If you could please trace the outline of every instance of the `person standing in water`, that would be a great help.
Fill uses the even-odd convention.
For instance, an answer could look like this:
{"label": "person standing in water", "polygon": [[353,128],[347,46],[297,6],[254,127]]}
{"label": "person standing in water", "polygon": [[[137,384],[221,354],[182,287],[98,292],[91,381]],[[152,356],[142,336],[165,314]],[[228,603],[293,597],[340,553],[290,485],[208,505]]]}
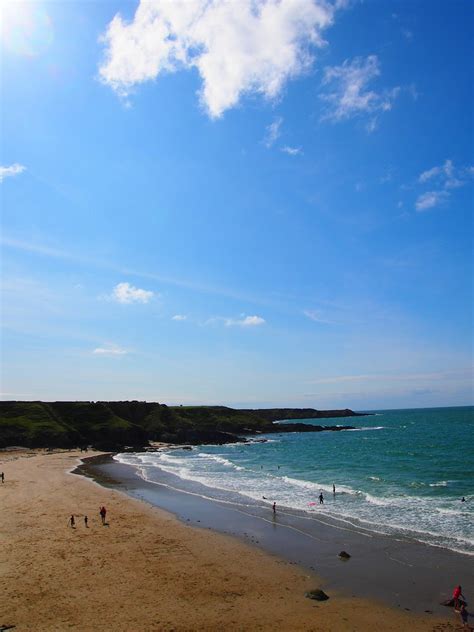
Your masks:
{"label": "person standing in water", "polygon": [[276,502],[274,502],[273,505],[273,514],[275,517],[276,513]]}
{"label": "person standing in water", "polygon": [[334,497],[336,494],[336,490],[334,482],[333,484],[333,493]]}
{"label": "person standing in water", "polygon": [[319,503],[322,504],[324,503],[324,499],[322,491],[319,496]]}

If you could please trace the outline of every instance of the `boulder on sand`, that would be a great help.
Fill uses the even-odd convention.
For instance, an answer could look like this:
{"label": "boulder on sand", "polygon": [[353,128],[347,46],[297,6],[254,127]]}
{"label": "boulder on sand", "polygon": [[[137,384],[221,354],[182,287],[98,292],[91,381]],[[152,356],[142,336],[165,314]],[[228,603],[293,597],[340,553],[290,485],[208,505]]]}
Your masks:
{"label": "boulder on sand", "polygon": [[305,593],[305,597],[315,600],[320,601],[324,601],[329,599],[329,596],[320,589],[314,589],[316,590],[312,590]]}

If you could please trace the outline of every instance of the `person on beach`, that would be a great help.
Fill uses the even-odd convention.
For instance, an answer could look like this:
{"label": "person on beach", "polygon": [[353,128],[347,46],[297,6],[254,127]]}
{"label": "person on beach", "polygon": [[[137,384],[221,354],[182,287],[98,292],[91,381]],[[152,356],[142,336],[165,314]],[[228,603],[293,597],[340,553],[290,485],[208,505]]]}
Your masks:
{"label": "person on beach", "polygon": [[322,504],[324,503],[324,499],[322,491],[319,496],[319,503]]}
{"label": "person on beach", "polygon": [[336,490],[334,482],[333,484],[333,493],[334,497],[336,494]]}
{"label": "person on beach", "polygon": [[462,593],[462,589],[461,585],[459,585],[454,588],[453,595],[454,609],[459,612],[461,607],[460,600],[466,601],[465,598]]}
{"label": "person on beach", "polygon": [[71,528],[75,528],[75,518],[73,514],[72,514],[70,518],[70,524]]}
{"label": "person on beach", "polygon": [[3,485],[4,482],[4,473],[2,470],[1,475],[1,479]]}
{"label": "person on beach", "polygon": [[101,517],[102,525],[105,525],[106,515],[106,510],[105,506],[103,506],[100,508],[100,512],[99,512]]}
{"label": "person on beach", "polygon": [[276,515],[276,502],[274,502],[273,505],[272,510],[273,508],[273,515]]}
{"label": "person on beach", "polygon": [[84,517],[84,523],[86,528],[88,528],[88,517],[86,514]]}

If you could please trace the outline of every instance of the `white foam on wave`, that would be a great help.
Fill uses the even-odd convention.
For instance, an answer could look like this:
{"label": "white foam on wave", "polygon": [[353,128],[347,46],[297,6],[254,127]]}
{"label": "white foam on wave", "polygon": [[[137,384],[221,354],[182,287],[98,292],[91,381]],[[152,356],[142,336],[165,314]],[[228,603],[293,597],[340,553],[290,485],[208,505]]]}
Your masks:
{"label": "white foam on wave", "polygon": [[[293,477],[284,476],[282,477],[276,477],[292,485],[314,492],[319,492],[324,491],[330,493],[333,491],[332,485],[292,478]],[[351,495],[357,494],[358,491],[346,486],[340,485],[336,487],[338,493],[353,494]]]}
{"label": "white foam on wave", "polygon": [[200,458],[210,460],[215,462],[232,468],[236,470],[244,470],[244,468],[235,464],[228,460],[218,455],[214,455],[205,453],[198,453],[197,457]]}
{"label": "white foam on wave", "polygon": [[355,428],[347,430],[347,432],[355,432],[368,431],[385,429],[385,427],[383,426],[378,426],[374,427],[372,426],[368,426],[370,427],[365,427]]}
{"label": "white foam on wave", "polygon": [[448,485],[448,481],[437,481],[439,482],[431,483],[428,485],[431,487],[447,487]]}

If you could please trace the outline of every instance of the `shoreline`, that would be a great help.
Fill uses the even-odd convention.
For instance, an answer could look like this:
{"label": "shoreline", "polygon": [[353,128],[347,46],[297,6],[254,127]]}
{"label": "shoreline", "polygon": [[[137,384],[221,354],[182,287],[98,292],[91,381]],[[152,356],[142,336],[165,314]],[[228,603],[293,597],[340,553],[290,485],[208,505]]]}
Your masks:
{"label": "shoreline", "polygon": [[[196,491],[178,488],[184,481],[163,471],[163,483],[148,482],[139,475],[136,467],[116,462],[110,455],[97,461],[87,460],[80,472],[103,483],[172,513],[182,522],[235,537],[320,576],[322,588],[365,599],[375,599],[391,607],[421,614],[432,613],[441,617],[449,616],[449,610],[439,604],[451,596],[452,587],[460,583],[465,586],[466,594],[474,594],[474,573],[469,571],[469,557],[452,551],[355,528],[349,528],[341,522],[302,515],[279,507],[275,518],[269,509],[264,511],[259,507],[242,507],[227,501],[223,503],[216,499],[204,498]],[[351,560],[343,561],[337,555],[342,549],[351,553]]]}
{"label": "shoreline", "polygon": [[[344,596],[328,588],[329,600],[321,603],[304,598],[305,591],[320,587],[318,576],[249,544],[205,528],[204,524],[184,525],[171,514],[127,495],[124,486],[111,487],[113,477],[98,484],[70,472],[82,464],[84,455],[77,451],[28,451],[24,453],[0,453],[0,469],[5,472],[5,483],[0,486],[3,512],[0,527],[0,566],[2,570],[2,625],[14,625],[16,630],[62,631],[68,628],[93,632],[98,629],[125,631],[211,631],[225,629],[238,631],[271,630],[292,631],[370,632],[408,630],[415,632],[457,630],[459,625],[448,609],[441,618],[430,614],[421,616],[387,607],[373,600]],[[107,508],[107,526],[101,526],[98,510],[103,503]],[[76,529],[67,525],[72,512],[76,518]],[[88,528],[83,521],[85,512],[89,518]]]}

